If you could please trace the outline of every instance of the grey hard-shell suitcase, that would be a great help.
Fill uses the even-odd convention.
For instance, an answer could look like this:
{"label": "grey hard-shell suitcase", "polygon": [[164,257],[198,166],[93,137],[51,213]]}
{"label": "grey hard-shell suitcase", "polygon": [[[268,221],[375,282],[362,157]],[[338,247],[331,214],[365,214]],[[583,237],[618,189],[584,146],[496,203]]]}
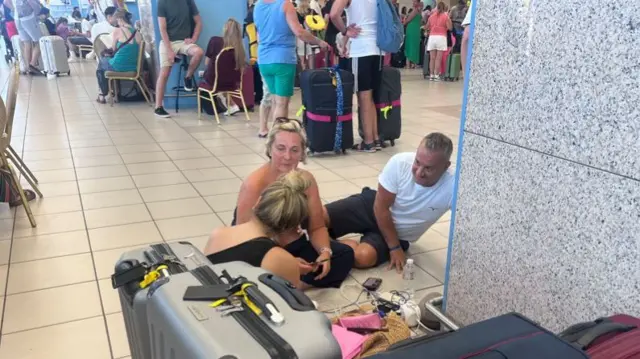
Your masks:
{"label": "grey hard-shell suitcase", "polygon": [[[316,310],[309,298],[300,291],[289,286],[286,281],[259,268],[240,262],[212,265],[200,251],[187,242],[161,244],[125,253],[117,263],[114,284],[131,274],[125,269],[132,268],[131,264],[161,262],[167,264],[169,273],[142,290],[138,280],[118,289],[131,351],[132,359],[167,359],[171,358],[190,359],[231,358],[285,358],[324,359],[341,358],[341,350],[331,331],[331,324],[326,315]],[[272,302],[284,319],[281,324],[274,324],[263,314],[259,316],[247,308],[229,315],[211,305],[213,301],[185,301],[183,297],[188,287],[225,283],[224,274],[234,277],[242,276],[252,283]]]}

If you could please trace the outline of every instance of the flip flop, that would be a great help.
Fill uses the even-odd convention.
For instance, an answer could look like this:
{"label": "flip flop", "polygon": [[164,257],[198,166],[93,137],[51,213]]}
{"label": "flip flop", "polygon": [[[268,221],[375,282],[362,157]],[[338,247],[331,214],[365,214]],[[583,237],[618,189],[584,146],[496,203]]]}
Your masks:
{"label": "flip flop", "polygon": [[[27,200],[29,202],[36,198],[36,196],[35,192],[29,189],[24,189],[24,193]],[[17,199],[9,203],[10,207],[14,207],[22,205],[22,202],[20,197],[17,198]]]}

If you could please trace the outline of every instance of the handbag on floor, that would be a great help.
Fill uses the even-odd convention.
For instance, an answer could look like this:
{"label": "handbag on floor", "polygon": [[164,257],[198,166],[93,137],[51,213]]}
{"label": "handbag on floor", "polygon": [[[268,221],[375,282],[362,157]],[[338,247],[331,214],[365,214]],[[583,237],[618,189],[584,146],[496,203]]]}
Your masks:
{"label": "handbag on floor", "polygon": [[605,318],[601,318],[591,322],[579,323],[568,328],[558,335],[563,339],[586,351],[592,359],[640,359],[640,319],[632,316],[620,314]]}

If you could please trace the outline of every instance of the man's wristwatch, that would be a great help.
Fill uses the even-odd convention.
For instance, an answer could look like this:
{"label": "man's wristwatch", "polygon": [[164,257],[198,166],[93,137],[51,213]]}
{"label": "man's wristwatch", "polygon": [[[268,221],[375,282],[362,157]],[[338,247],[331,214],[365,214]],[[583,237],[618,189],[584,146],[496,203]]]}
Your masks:
{"label": "man's wristwatch", "polygon": [[392,252],[394,251],[402,248],[400,244],[397,244],[399,245],[389,248],[389,251]]}

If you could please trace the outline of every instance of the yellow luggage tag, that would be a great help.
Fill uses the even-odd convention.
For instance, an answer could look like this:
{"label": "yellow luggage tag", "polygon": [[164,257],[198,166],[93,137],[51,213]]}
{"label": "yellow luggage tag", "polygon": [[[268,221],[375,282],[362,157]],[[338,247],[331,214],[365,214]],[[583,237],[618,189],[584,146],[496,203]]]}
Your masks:
{"label": "yellow luggage tag", "polygon": [[301,117],[303,113],[306,109],[306,108],[303,104],[299,109],[296,114],[296,117]]}
{"label": "yellow luggage tag", "polygon": [[386,106],[380,109],[383,114],[385,120],[386,119],[388,118],[388,111],[389,111],[394,107],[392,106]]}
{"label": "yellow luggage tag", "polygon": [[165,265],[159,265],[155,270],[151,271],[145,275],[144,279],[140,282],[140,287],[141,289],[145,289],[159,278],[161,277],[161,275],[160,271],[164,270],[168,270],[168,267]]}

